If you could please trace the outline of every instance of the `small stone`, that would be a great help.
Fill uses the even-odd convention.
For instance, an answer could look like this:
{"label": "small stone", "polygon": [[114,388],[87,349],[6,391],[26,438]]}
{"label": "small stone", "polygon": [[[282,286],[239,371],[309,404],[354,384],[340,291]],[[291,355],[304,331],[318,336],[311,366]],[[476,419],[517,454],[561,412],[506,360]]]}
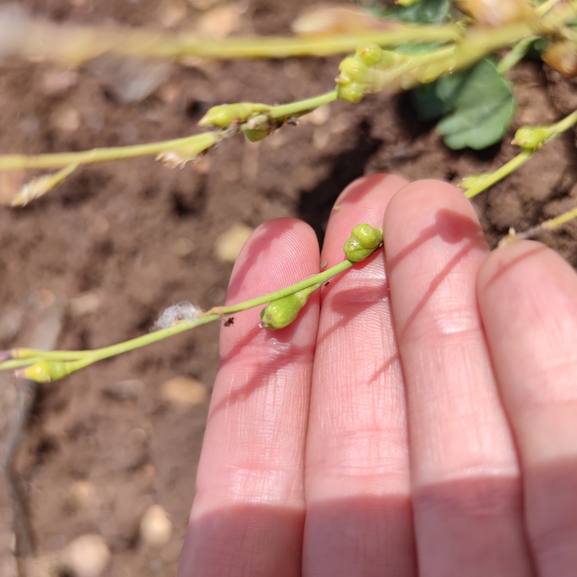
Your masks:
{"label": "small stone", "polygon": [[228,263],[234,263],[238,256],[242,247],[253,231],[252,228],[242,223],[236,223],[221,235],[217,240],[215,246],[215,255],[221,262]]}
{"label": "small stone", "polygon": [[189,239],[184,237],[180,237],[176,239],[171,248],[173,254],[182,258],[187,256],[191,254],[194,250],[194,243]]}
{"label": "small stone", "polygon": [[240,28],[240,13],[235,5],[231,4],[214,7],[205,13],[197,20],[196,32],[203,37],[214,38],[225,38]]}
{"label": "small stone", "polygon": [[172,524],[165,511],[160,505],[154,505],[147,509],[142,519],[140,525],[140,538],[145,544],[153,546],[162,546],[168,542],[172,533]]}
{"label": "small stone", "polygon": [[51,121],[54,127],[65,132],[75,132],[80,126],[81,121],[79,111],[72,107],[64,107],[59,109],[58,109],[52,114]]}
{"label": "small stone", "polygon": [[93,484],[84,480],[77,480],[69,487],[66,504],[71,510],[77,510],[86,508],[96,503],[96,490]]}
{"label": "small stone", "polygon": [[166,381],[161,385],[160,394],[161,399],[175,411],[183,413],[194,407],[207,404],[209,397],[209,391],[205,384],[198,380],[187,376],[177,376]]}
{"label": "small stone", "polygon": [[74,540],[62,551],[61,564],[67,569],[76,577],[100,577],[108,566],[111,557],[111,553],[103,538],[95,534],[86,534]]}
{"label": "small stone", "polygon": [[144,384],[142,381],[135,379],[130,379],[126,380],[118,381],[107,387],[104,392],[109,397],[115,400],[123,401],[137,397],[144,389]]}
{"label": "small stone", "polygon": [[77,71],[73,70],[48,70],[43,75],[41,80],[42,90],[44,94],[52,96],[62,94],[78,82],[79,75]]}
{"label": "small stone", "polygon": [[102,302],[102,298],[100,294],[96,292],[87,292],[75,298],[70,301],[70,312],[72,316],[80,316],[97,311],[100,307]]}

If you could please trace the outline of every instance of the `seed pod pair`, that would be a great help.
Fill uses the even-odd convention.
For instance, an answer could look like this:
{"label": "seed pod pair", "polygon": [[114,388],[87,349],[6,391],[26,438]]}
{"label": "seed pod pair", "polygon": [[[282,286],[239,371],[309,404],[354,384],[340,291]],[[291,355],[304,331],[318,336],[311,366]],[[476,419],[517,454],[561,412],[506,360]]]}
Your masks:
{"label": "seed pod pair", "polygon": [[372,254],[383,242],[383,236],[382,231],[367,224],[361,224],[354,227],[350,236],[344,244],[344,250],[346,258],[352,262],[360,262]]}

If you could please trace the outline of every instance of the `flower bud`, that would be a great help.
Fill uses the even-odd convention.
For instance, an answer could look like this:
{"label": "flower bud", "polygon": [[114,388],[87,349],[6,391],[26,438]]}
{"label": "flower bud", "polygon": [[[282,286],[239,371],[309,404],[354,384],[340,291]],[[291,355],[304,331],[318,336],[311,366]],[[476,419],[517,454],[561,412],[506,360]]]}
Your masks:
{"label": "flower bud", "polygon": [[543,60],[552,68],[556,70],[566,77],[573,78],[577,76],[577,47],[576,43],[568,40],[552,43],[542,55]]}
{"label": "flower bud", "polygon": [[300,311],[306,303],[311,293],[319,287],[319,285],[314,285],[295,293],[270,302],[260,313],[261,321],[261,326],[265,327],[272,330],[281,329],[289,325],[297,318]]}
{"label": "flower bud", "polygon": [[360,262],[372,254],[383,242],[383,235],[381,230],[373,227],[368,224],[362,224],[354,226],[351,235],[344,244],[344,250],[346,258],[352,262]]}
{"label": "flower bud", "polygon": [[518,129],[515,134],[512,144],[519,146],[526,150],[536,150],[542,147],[550,135],[550,131],[545,127],[535,127],[525,126]]}
{"label": "flower bud", "polygon": [[368,67],[372,67],[377,65],[381,63],[385,54],[385,53],[377,44],[371,43],[364,46],[359,47],[356,52],[356,57],[364,64]]}
{"label": "flower bud", "polygon": [[41,383],[45,383],[61,379],[70,373],[66,362],[54,361],[39,361],[17,372],[17,376],[26,379]]}

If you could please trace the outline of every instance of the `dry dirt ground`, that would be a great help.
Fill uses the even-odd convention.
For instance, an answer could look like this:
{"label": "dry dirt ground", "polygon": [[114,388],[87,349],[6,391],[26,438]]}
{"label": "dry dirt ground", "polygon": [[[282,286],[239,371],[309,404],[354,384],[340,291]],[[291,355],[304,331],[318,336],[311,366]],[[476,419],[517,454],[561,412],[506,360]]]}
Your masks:
{"label": "dry dirt ground", "polygon": [[[214,259],[213,250],[217,237],[238,222],[254,227],[271,218],[292,215],[305,219],[322,235],[328,212],[337,194],[356,177],[376,171],[396,172],[408,178],[441,178],[457,183],[463,176],[496,168],[517,152],[508,142],[479,153],[446,150],[432,126],[416,123],[406,95],[375,95],[355,106],[335,102],[328,117],[322,113],[255,145],[238,138],[227,141],[200,163],[171,171],[148,158],[86,167],[44,198],[20,210],[0,208],[0,348],[42,343],[65,348],[95,348],[147,333],[161,310],[185,299],[207,308],[223,301],[231,266]],[[194,377],[211,389],[217,366],[219,327],[212,325],[92,367],[60,382],[32,387],[5,375],[0,383],[0,448],[0,543],[6,560],[10,541],[6,526],[13,515],[21,554],[45,559],[85,533],[101,535],[113,555],[105,576],[173,576],[186,527],[208,403],[188,408],[165,402],[160,395],[162,383],[177,375]],[[213,104],[246,100],[282,103],[318,94],[331,88],[339,58],[309,60],[213,62],[195,66],[169,66],[160,87],[143,100],[126,104],[116,90],[123,75],[105,66],[88,65],[58,84],[61,71],[48,64],[25,63],[13,58],[0,63],[0,152],[56,152],[182,137],[197,131],[196,122]],[[476,205],[491,244],[512,227],[522,230],[577,203],[575,134],[571,132],[545,146],[522,170],[478,199]],[[55,20],[94,23],[113,21],[133,26],[163,27],[174,6],[182,11],[176,26],[186,27],[197,15],[193,0],[21,0],[28,10]],[[576,89],[535,63],[525,63],[512,74],[519,106],[510,134],[522,123],[553,121],[577,106]],[[245,0],[240,32],[287,33],[292,19],[305,2]],[[162,506],[173,524],[168,543],[154,548],[139,536],[141,516],[154,504]],[[577,265],[577,227],[570,226],[543,239]]]}

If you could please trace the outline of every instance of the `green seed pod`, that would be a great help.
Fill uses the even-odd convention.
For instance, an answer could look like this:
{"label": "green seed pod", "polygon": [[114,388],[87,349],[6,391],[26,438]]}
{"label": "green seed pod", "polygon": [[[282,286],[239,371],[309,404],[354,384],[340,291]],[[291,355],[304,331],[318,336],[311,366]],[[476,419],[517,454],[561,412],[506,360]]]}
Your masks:
{"label": "green seed pod", "polygon": [[356,52],[355,57],[359,59],[364,65],[370,68],[380,64],[383,60],[385,53],[378,45],[372,43],[364,46],[359,47]]}
{"label": "green seed pod", "polygon": [[366,84],[370,83],[371,77],[371,71],[363,61],[355,55],[346,57],[339,65],[339,75],[335,81],[339,84],[355,83],[362,84]]}
{"label": "green seed pod", "polygon": [[262,310],[260,314],[262,326],[272,330],[280,329],[284,328],[290,324],[297,318],[300,311],[306,303],[311,293],[321,285],[313,285],[294,294],[272,301]]}
{"label": "green seed pod", "polygon": [[362,100],[362,99],[367,92],[366,86],[354,83],[349,84],[344,84],[346,85],[337,84],[337,97],[341,100],[343,100],[352,104],[355,104]]}
{"label": "green seed pod", "polygon": [[260,113],[267,112],[271,109],[267,105],[256,103],[237,103],[235,104],[214,106],[208,110],[198,123],[199,126],[213,126],[219,128],[227,128],[232,124],[246,122],[252,115]]}
{"label": "green seed pod", "polygon": [[518,129],[515,134],[512,144],[519,146],[526,150],[536,150],[542,147],[550,135],[550,133],[547,127],[534,127],[526,126]]}
{"label": "green seed pod", "polygon": [[55,361],[40,361],[33,364],[21,371],[20,376],[33,381],[41,383],[44,383],[58,380],[68,375],[70,371],[68,370],[67,363]]}
{"label": "green seed pod", "polygon": [[275,127],[269,127],[265,128],[245,129],[242,131],[249,141],[253,142],[257,142],[265,138],[271,134],[275,129]]}
{"label": "green seed pod", "polygon": [[361,224],[354,227],[350,236],[344,244],[344,250],[346,258],[352,262],[360,262],[372,254],[383,242],[383,235],[381,230],[373,227],[368,224]]}

